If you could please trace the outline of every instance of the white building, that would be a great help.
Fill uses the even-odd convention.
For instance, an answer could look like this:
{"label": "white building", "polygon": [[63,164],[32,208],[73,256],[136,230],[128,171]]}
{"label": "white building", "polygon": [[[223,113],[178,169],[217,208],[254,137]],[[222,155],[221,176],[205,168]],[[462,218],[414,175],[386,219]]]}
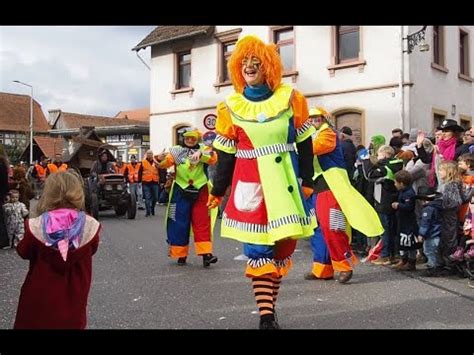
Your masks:
{"label": "white building", "polygon": [[309,105],[323,106],[334,115],[337,127],[350,126],[355,133],[356,143],[367,144],[373,135],[380,134],[390,137],[392,128],[401,128],[407,133],[412,127],[431,132],[442,118],[453,118],[465,126],[470,126],[474,112],[474,90],[472,77],[474,69],[474,26],[428,26],[424,35],[430,50],[423,46],[414,46],[412,53],[406,53],[408,43],[403,38],[420,30],[421,26],[177,26],[159,26],[133,49],[138,51],[151,45],[151,86],[150,129],[152,149],[157,152],[176,143],[178,138],[177,131],[184,126],[196,126],[206,132],[203,121],[206,116],[215,113],[215,106],[234,90],[227,78],[225,63],[239,37],[248,34],[255,34],[267,42],[277,42],[285,67],[284,81],[290,83],[307,97]]}

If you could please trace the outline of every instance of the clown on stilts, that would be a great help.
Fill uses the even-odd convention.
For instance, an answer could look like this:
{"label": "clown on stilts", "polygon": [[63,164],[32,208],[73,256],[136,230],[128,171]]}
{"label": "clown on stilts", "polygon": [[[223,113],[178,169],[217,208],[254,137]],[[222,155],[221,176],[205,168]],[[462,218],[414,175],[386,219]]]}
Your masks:
{"label": "clown on stilts", "polygon": [[313,108],[308,112],[317,131],[313,140],[314,164],[314,203],[318,225],[311,239],[311,244],[313,255],[313,267],[311,272],[305,275],[305,279],[311,280],[322,279],[332,279],[335,271],[339,273],[338,278],[339,283],[346,283],[352,278],[354,265],[358,262],[350,247],[351,227],[370,237],[380,236],[383,232],[383,228],[375,210],[357,190],[350,183],[347,172],[341,143],[337,133],[333,127],[329,113],[322,108]]}
{"label": "clown on stilts", "polygon": [[217,154],[201,143],[202,135],[199,130],[190,128],[183,135],[184,141],[182,145],[173,146],[168,153],[162,153],[156,157],[160,168],[175,167],[176,177],[171,188],[166,218],[167,241],[169,245],[168,255],[172,258],[176,259],[179,265],[185,265],[189,251],[189,241],[191,232],[194,236],[194,245],[196,254],[203,257],[203,266],[208,267],[213,263],[217,263],[217,257],[212,254],[212,232],[216,214],[213,219],[207,207],[209,186],[207,171],[207,166],[215,164],[217,160]]}
{"label": "clown on stilts", "polygon": [[297,239],[311,237],[316,226],[315,212],[302,201],[312,194],[312,177],[313,173],[311,135],[315,132],[308,115],[307,102],[303,95],[288,85],[281,82],[282,66],[280,57],[274,44],[267,45],[255,36],[246,36],[239,40],[229,60],[228,68],[235,91],[217,106],[216,138],[213,144],[219,156],[214,183],[209,200],[209,207],[214,208],[219,204],[228,186],[232,184],[231,194],[223,214],[221,229],[221,236],[243,242],[243,252],[249,258],[245,273],[251,279],[260,317],[260,329],[280,329],[275,317],[275,307],[282,277],[286,275],[291,267],[291,258]]}

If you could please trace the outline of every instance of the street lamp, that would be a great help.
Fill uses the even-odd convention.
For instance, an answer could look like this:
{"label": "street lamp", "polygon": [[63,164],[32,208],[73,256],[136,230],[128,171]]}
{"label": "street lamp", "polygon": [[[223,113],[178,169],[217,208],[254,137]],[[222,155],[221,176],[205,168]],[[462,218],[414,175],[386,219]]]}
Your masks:
{"label": "street lamp", "polygon": [[408,48],[402,52],[407,53],[409,54],[412,53],[413,50],[416,45],[419,45],[419,48],[421,52],[427,51],[429,50],[429,46],[430,45],[425,42],[425,33],[427,26],[423,26],[422,29],[410,35],[406,35],[408,36],[402,39],[407,41]]}
{"label": "street lamp", "polygon": [[30,147],[30,165],[33,161],[33,86],[23,82],[16,80],[13,81],[13,82],[26,86],[30,87],[31,91],[30,100]]}
{"label": "street lamp", "polygon": [[[401,58],[400,67],[400,79],[399,83],[400,99],[400,123],[401,129],[405,131],[410,128],[410,123],[409,117],[407,123],[405,122],[404,101],[404,90],[403,86],[404,80],[404,64],[405,58],[404,53],[411,54],[415,46],[419,45],[420,52],[424,52],[428,51],[430,47],[425,41],[425,33],[427,26],[423,26],[420,30],[414,33],[410,34],[405,37],[403,36],[404,26],[401,26],[400,32],[401,42],[400,40],[401,49],[400,54]],[[404,41],[407,41],[407,50],[403,49],[405,48]]]}

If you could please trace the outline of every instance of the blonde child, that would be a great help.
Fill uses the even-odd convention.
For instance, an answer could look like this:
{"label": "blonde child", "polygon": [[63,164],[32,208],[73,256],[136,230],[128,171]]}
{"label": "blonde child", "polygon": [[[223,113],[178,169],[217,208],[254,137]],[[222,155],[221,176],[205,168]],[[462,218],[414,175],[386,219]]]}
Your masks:
{"label": "blonde child", "polygon": [[92,256],[97,250],[99,242],[100,223],[83,212],[84,204],[83,182],[78,174],[70,172],[58,172],[49,176],[46,180],[43,193],[37,207],[38,217],[27,220],[25,224],[25,235],[17,247],[17,252],[23,259],[30,260],[29,270],[21,290],[14,328],[43,329],[84,329],[87,323],[86,309],[92,274]]}

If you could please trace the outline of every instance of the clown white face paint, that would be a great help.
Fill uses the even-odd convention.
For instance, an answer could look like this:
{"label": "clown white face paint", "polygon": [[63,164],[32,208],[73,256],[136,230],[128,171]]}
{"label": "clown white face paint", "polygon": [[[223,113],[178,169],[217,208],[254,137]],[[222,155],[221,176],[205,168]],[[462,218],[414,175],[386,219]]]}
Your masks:
{"label": "clown white face paint", "polygon": [[242,61],[242,75],[248,86],[255,86],[263,84],[264,80],[263,74],[261,70],[261,62],[259,58],[252,56],[251,58],[245,57]]}

